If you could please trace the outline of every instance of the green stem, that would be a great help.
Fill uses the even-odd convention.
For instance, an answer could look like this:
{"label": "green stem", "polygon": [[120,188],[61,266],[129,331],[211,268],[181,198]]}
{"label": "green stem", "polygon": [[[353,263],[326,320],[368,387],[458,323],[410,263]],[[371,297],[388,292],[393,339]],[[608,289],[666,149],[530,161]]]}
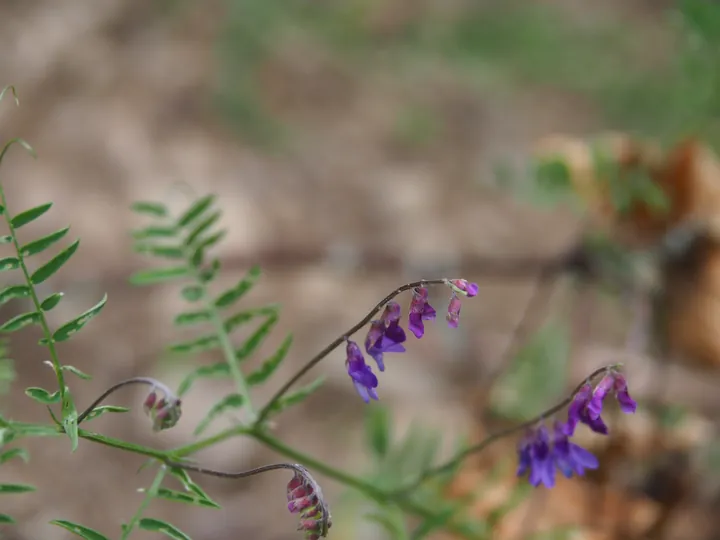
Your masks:
{"label": "green stem", "polygon": [[224,430],[210,437],[177,448],[172,451],[173,454],[180,457],[187,456],[239,435],[251,435],[256,431],[251,428],[242,426],[235,426]]}
{"label": "green stem", "polygon": [[49,350],[51,360],[56,376],[59,388],[61,399],[65,397],[66,389],[63,372],[60,368],[60,364],[59,360],[50,329],[41,306],[41,304],[31,280],[29,272],[17,238],[16,231],[12,224],[4,191],[0,183],[0,203],[4,209],[3,214],[11,236],[13,245],[15,249],[23,275],[30,291],[30,297],[36,312],[39,314],[41,327]]}
{"label": "green stem", "polygon": [[98,434],[84,430],[79,430],[78,437],[110,447],[145,456],[156,459],[163,460],[170,458],[174,455],[172,452],[157,450],[143,446]]}
{"label": "green stem", "polygon": [[120,540],[126,540],[130,535],[142,517],[142,516],[153,498],[155,498],[162,482],[167,472],[167,468],[164,464],[160,466],[157,474],[150,487],[147,491],[143,500],[140,506],[127,525],[123,529],[122,535]]}

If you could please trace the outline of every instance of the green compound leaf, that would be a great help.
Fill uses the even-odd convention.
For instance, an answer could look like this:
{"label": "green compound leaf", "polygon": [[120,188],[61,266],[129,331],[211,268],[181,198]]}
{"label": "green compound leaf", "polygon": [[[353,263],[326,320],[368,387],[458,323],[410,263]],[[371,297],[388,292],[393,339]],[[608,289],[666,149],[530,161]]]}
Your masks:
{"label": "green compound leaf", "polygon": [[240,362],[248,358],[257,350],[264,340],[271,332],[278,321],[279,317],[276,313],[268,317],[266,321],[255,330],[255,331],[234,354],[238,362]]}
{"label": "green compound leaf", "polygon": [[186,238],[184,242],[186,246],[192,246],[198,238],[210,228],[214,224],[220,219],[222,213],[220,211],[216,211],[202,221],[192,229]]}
{"label": "green compound leaf", "polygon": [[214,303],[216,307],[221,308],[228,307],[237,301],[246,293],[250,290],[261,274],[261,270],[259,266],[254,266],[249,270],[244,278],[233,288],[225,292],[216,299]]}
{"label": "green compound leaf", "polygon": [[10,319],[0,326],[0,332],[6,332],[8,333],[17,331],[31,324],[39,324],[41,321],[41,315],[37,312],[28,312],[16,316]]}
{"label": "green compound leaf", "polygon": [[145,270],[137,272],[130,277],[130,283],[136,285],[148,285],[161,283],[176,279],[190,276],[190,269],[184,266],[179,266],[177,267],[171,267]]}
{"label": "green compound leaf", "polygon": [[219,509],[222,507],[210,499],[201,497],[195,493],[186,493],[162,487],[158,489],[156,497],[176,502],[180,502],[207,508]]}
{"label": "green compound leaf", "polygon": [[6,257],[0,259],[0,271],[4,271],[16,269],[20,267],[20,260],[15,257]]}
{"label": "green compound leaf", "polygon": [[142,518],[139,522],[139,528],[154,532],[159,532],[174,540],[191,540],[190,537],[174,526],[164,521],[152,518]]}
{"label": "green compound leaf", "polygon": [[206,366],[201,366],[187,375],[178,388],[178,396],[182,396],[187,393],[195,381],[200,378],[225,378],[230,376],[230,370],[228,364],[224,362]]}
{"label": "green compound leaf", "polygon": [[13,299],[21,298],[30,296],[32,290],[26,285],[13,285],[7,287],[0,292],[0,305],[2,305]]}
{"label": "green compound leaf", "polygon": [[45,203],[22,212],[10,220],[11,226],[16,229],[17,229],[35,220],[47,212],[52,207],[52,203]]}
{"label": "green compound leaf", "polygon": [[205,310],[199,310],[201,311],[187,312],[181,313],[175,317],[174,324],[180,326],[193,325],[204,322],[208,322],[212,319],[212,315],[209,311]]}
{"label": "green compound leaf", "polygon": [[77,425],[78,414],[72,396],[68,390],[66,389],[62,402],[62,424],[64,429],[71,441],[71,449],[74,453],[78,446],[78,423]]}
{"label": "green compound leaf", "polygon": [[156,238],[175,238],[178,232],[177,227],[151,226],[138,230],[136,230],[131,233],[132,237],[136,240],[146,240]]}
{"label": "green compound leaf", "polygon": [[198,285],[186,285],[181,291],[181,295],[186,301],[191,302],[196,302],[202,299],[204,292],[202,287]]}
{"label": "green compound leaf", "polygon": [[98,315],[107,302],[107,294],[105,294],[100,302],[74,319],[63,325],[53,333],[53,340],[56,342],[60,342],[68,340],[71,336],[79,331],[91,320]]}
{"label": "green compound leaf", "polygon": [[0,454],[0,465],[5,463],[13,459],[18,458],[27,463],[29,462],[29,454],[26,449],[20,448],[15,448],[6,451]]}
{"label": "green compound leaf", "polygon": [[186,354],[202,352],[218,348],[220,345],[219,337],[215,335],[208,335],[191,340],[170,345],[167,349],[172,352]]}
{"label": "green compound leaf", "polygon": [[11,517],[9,515],[3,514],[0,513],[0,524],[14,524],[15,520]]}
{"label": "green compound leaf", "polygon": [[69,365],[64,365],[60,367],[61,370],[69,372],[84,380],[91,380],[92,376],[83,372],[77,368],[73,366]]}
{"label": "green compound leaf", "polygon": [[185,227],[189,225],[208,209],[211,206],[215,199],[215,195],[211,194],[198,199],[179,219],[177,224],[181,227]]}
{"label": "green compound leaf", "polygon": [[70,521],[62,520],[54,520],[49,523],[58,526],[78,536],[87,540],[109,540],[107,537],[95,530]]}
{"label": "green compound leaf", "polygon": [[130,411],[130,409],[125,407],[108,405],[104,405],[97,407],[90,412],[85,419],[85,421],[89,421],[97,418],[101,416],[106,413],[124,413]]}
{"label": "green compound leaf", "polygon": [[160,203],[141,201],[131,204],[131,210],[137,213],[161,218],[169,216],[169,212],[166,206]]}
{"label": "green compound leaf", "polygon": [[34,486],[25,484],[0,484],[0,494],[16,494],[32,492],[36,491],[36,488]]}
{"label": "green compound leaf", "polygon": [[23,256],[31,256],[40,253],[54,244],[64,237],[68,232],[70,228],[66,226],[66,228],[56,231],[34,241],[28,243],[21,247],[20,251]]}
{"label": "green compound leaf", "polygon": [[30,277],[32,284],[36,285],[42,283],[58,271],[72,256],[77,250],[79,246],[80,240],[77,240],[67,248],[59,253],[47,263],[36,270]]}
{"label": "green compound leaf", "polygon": [[183,249],[175,246],[162,246],[147,244],[141,244],[134,247],[135,251],[141,254],[151,255],[163,258],[177,260],[181,260],[185,258],[185,255]]}
{"label": "green compound leaf", "polygon": [[[0,236],[0,244],[9,244],[13,242],[13,237],[10,235],[2,235],[4,236]],[[0,214],[2,213],[1,211]]]}
{"label": "green compound leaf", "polygon": [[321,376],[307,385],[302,387],[294,392],[288,394],[274,403],[270,410],[271,413],[276,414],[290,407],[300,403],[306,399],[317,390],[321,387],[325,380],[325,376]]}
{"label": "green compound leaf", "polygon": [[230,394],[222,399],[212,407],[206,416],[198,425],[194,432],[196,436],[201,434],[210,424],[217,417],[229,409],[234,408],[241,408],[244,404],[244,398],[239,394]]}
{"label": "green compound leaf", "polygon": [[47,312],[51,310],[59,304],[64,295],[65,294],[61,292],[52,294],[42,301],[41,306],[42,311]]}
{"label": "green compound leaf", "polygon": [[252,385],[258,385],[263,383],[268,380],[271,375],[275,372],[285,358],[289,350],[293,340],[293,335],[288,335],[275,353],[262,363],[261,367],[247,376],[247,384]]}

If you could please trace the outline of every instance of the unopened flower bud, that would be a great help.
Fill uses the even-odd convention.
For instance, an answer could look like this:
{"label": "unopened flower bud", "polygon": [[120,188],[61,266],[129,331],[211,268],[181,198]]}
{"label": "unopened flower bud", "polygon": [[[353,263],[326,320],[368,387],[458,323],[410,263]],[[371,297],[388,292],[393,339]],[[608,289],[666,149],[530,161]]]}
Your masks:
{"label": "unopened flower bud", "polygon": [[473,297],[476,296],[479,290],[477,283],[471,283],[464,279],[454,279],[452,280],[447,280],[447,282],[454,291],[469,297]]}
{"label": "unopened flower bud", "polygon": [[448,311],[446,317],[449,326],[453,328],[457,328],[459,324],[459,319],[461,307],[461,299],[457,294],[453,293],[448,306]]}

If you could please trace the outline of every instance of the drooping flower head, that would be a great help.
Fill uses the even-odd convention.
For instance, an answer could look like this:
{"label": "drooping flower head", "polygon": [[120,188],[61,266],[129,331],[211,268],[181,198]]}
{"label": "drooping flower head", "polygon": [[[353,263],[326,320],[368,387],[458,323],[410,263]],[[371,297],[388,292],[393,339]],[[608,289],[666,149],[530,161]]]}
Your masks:
{"label": "drooping flower head", "polygon": [[395,302],[389,302],[379,320],[372,321],[365,342],[365,350],[376,362],[380,371],[384,371],[384,361],[383,354],[387,352],[405,352],[405,347],[401,344],[406,341],[406,336],[404,330],[400,327],[401,309],[400,305]]}
{"label": "drooping flower head", "polygon": [[375,400],[379,399],[376,389],[378,385],[378,379],[373,373],[371,369],[366,363],[359,346],[355,342],[348,340],[346,350],[347,355],[346,362],[347,371],[353,381],[356,391],[367,404],[371,398]]}
{"label": "drooping flower head", "polygon": [[424,287],[419,287],[413,290],[413,296],[411,300],[409,311],[409,321],[408,326],[411,332],[419,339],[424,335],[424,320],[434,320],[436,317],[436,311],[428,302],[428,290]]}
{"label": "drooping flower head", "polygon": [[153,423],[153,431],[160,431],[174,427],[180,419],[182,413],[181,406],[181,400],[175,396],[167,395],[158,399],[157,391],[153,388],[146,398],[143,404],[143,408],[145,412],[151,419]]}
{"label": "drooping flower head", "polygon": [[297,530],[304,531],[306,540],[317,540],[322,537],[326,537],[328,530],[332,525],[330,513],[324,501],[320,486],[310,477],[308,472],[302,467],[301,470],[306,474],[302,474],[297,470],[287,486],[287,492],[288,510],[292,513],[300,513],[300,521]]}

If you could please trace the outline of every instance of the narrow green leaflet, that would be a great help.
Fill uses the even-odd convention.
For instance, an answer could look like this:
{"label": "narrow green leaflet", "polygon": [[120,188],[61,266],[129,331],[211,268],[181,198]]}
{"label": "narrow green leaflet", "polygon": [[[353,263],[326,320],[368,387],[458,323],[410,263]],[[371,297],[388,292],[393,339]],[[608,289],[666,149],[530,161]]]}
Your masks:
{"label": "narrow green leaflet", "polygon": [[211,194],[198,199],[179,219],[177,224],[181,227],[185,227],[189,225],[208,209],[211,206],[215,199],[215,195]]}
{"label": "narrow green leaflet", "polygon": [[74,319],[63,325],[53,333],[53,340],[57,342],[65,341],[80,330],[91,320],[98,315],[107,302],[107,294],[105,294],[100,302]]}
{"label": "narrow green leaflet", "polygon": [[83,372],[77,368],[73,366],[69,365],[64,365],[60,367],[61,370],[69,372],[84,380],[91,380],[92,376]]}
{"label": "narrow green leaflet", "polygon": [[52,207],[52,203],[46,203],[24,211],[12,218],[10,222],[13,228],[17,229],[33,221],[41,216],[45,213]]}
{"label": "narrow green leaflet", "polygon": [[8,515],[0,513],[0,524],[14,524],[15,520],[11,517]]}
{"label": "narrow green leaflet", "polygon": [[174,321],[175,324],[180,326],[187,325],[192,325],[197,324],[203,322],[207,322],[211,320],[212,316],[210,312],[206,310],[198,310],[200,311],[187,312],[181,313],[177,315]]}
{"label": "narrow green leaflet", "polygon": [[60,395],[59,391],[56,391],[51,394],[47,390],[37,387],[30,387],[25,390],[25,394],[39,403],[47,405],[57,403],[60,401]]}
{"label": "narrow green leaflet", "polygon": [[172,352],[185,354],[202,352],[214,349],[220,346],[219,338],[215,335],[209,335],[191,340],[170,345],[167,349]]}
{"label": "narrow green leaflet", "polygon": [[13,429],[20,435],[31,437],[37,437],[58,436],[62,434],[55,428],[56,427],[32,424],[26,425],[15,423],[13,425]]}
{"label": "narrow green leaflet", "polygon": [[244,278],[233,288],[220,295],[215,301],[215,306],[219,308],[227,307],[231,305],[241,298],[244,294],[248,292],[259,278],[261,274],[261,270],[259,266],[254,266],[249,270]]}
{"label": "narrow green leaflet", "polygon": [[203,239],[199,240],[195,246],[194,246],[196,250],[204,250],[214,246],[218,243],[224,238],[227,233],[227,229],[222,229],[217,232]]}
{"label": "narrow green leaflet", "polygon": [[213,501],[209,499],[203,498],[194,493],[186,493],[166,488],[159,488],[156,496],[163,499],[209,508],[220,509],[221,507]]}
{"label": "narrow green leaflet", "polygon": [[15,257],[6,257],[4,258],[0,258],[0,271],[4,271],[16,269],[20,267],[20,260]]}
{"label": "narrow green leaflet", "polygon": [[220,219],[221,215],[221,211],[216,211],[202,221],[192,229],[186,238],[184,242],[186,246],[192,246],[198,238]]}
{"label": "narrow green leaflet", "polygon": [[255,318],[261,316],[277,316],[279,313],[279,305],[274,304],[263,307],[239,312],[227,318],[224,322],[224,328],[227,333],[230,333],[238,327],[249,322]]}
{"label": "narrow green leaflet", "polygon": [[13,299],[21,298],[30,296],[31,292],[30,288],[26,285],[11,285],[0,291],[0,305],[2,305]]}
{"label": "narrow green leaflet", "polygon": [[274,415],[290,407],[300,403],[309,397],[313,393],[321,387],[326,377],[322,376],[305,386],[302,387],[296,391],[288,394],[275,403],[270,410]]}
{"label": "narrow green leaflet", "polygon": [[185,395],[195,381],[200,378],[225,378],[230,376],[230,370],[228,365],[225,361],[211,365],[201,366],[187,375],[178,388],[178,395],[181,396]]}
{"label": "narrow green leaflet", "polygon": [[146,240],[154,238],[175,238],[178,232],[175,227],[151,226],[138,230],[132,232],[132,237],[136,240]]}
{"label": "narrow green leaflet", "polygon": [[[0,237],[0,244],[9,244],[13,242],[13,237],[10,235],[3,235],[1,236]],[[1,211],[0,214],[2,213]]]}
{"label": "narrow green leaflet", "polygon": [[37,489],[33,486],[25,484],[0,484],[0,494],[18,494],[22,493],[33,492]]}
{"label": "narrow green leaflet", "polygon": [[259,347],[267,336],[269,335],[279,318],[277,314],[270,315],[265,322],[256,329],[253,333],[242,345],[235,353],[236,358],[239,362],[244,360],[251,356]]}
{"label": "narrow green leaflet", "polygon": [[130,277],[130,283],[137,285],[147,285],[161,283],[175,279],[189,276],[190,272],[188,268],[184,266],[180,266],[174,267],[153,269],[138,271]]}
{"label": "narrow green leaflet", "polygon": [[199,271],[198,278],[202,283],[208,283],[212,281],[215,277],[219,271],[221,266],[219,259],[215,258],[211,262],[209,266]]}
{"label": "narrow green leaflet", "polygon": [[0,454],[0,465],[5,463],[13,459],[18,458],[27,463],[29,460],[29,454],[26,449],[20,448],[14,448],[1,453]]}
{"label": "narrow green leaflet", "polygon": [[77,240],[68,247],[59,253],[47,263],[36,270],[30,277],[31,281],[34,285],[40,284],[49,278],[61,268],[72,256],[77,250],[79,246],[80,240]]}
{"label": "narrow green leaflet", "polygon": [[44,312],[48,312],[58,305],[62,298],[63,298],[64,294],[63,292],[57,292],[59,293],[54,293],[49,296],[44,300],[43,300],[41,304],[41,308]]}
{"label": "narrow green leaflet", "polygon": [[134,250],[141,254],[146,254],[169,259],[180,260],[184,259],[185,255],[183,250],[181,248],[174,246],[164,246],[148,244],[135,245]]}
{"label": "narrow green leaflet", "polygon": [[0,332],[14,332],[32,324],[39,324],[41,321],[41,315],[37,312],[28,312],[16,316],[10,319],[1,325],[0,326]]}
{"label": "narrow green leaflet", "polygon": [[85,421],[89,421],[97,418],[101,416],[106,413],[122,413],[130,411],[130,409],[125,407],[108,405],[104,405],[97,407],[90,412],[85,419]]}
{"label": "narrow green leaflet", "polygon": [[198,425],[194,432],[195,435],[200,435],[210,424],[214,419],[229,409],[234,408],[241,408],[244,404],[244,400],[242,396],[238,394],[230,394],[222,399],[212,407],[206,416]]}
{"label": "narrow green leaflet", "polygon": [[187,285],[181,290],[181,294],[184,299],[189,302],[196,302],[202,299],[204,293],[202,287],[198,285]]}
{"label": "narrow green leaflet", "polygon": [[293,335],[288,335],[275,353],[262,363],[261,367],[247,376],[247,383],[250,385],[258,385],[264,383],[276,370],[285,358],[289,350],[293,340]]}
{"label": "narrow green leaflet", "polygon": [[144,201],[139,201],[132,204],[131,208],[134,212],[151,216],[156,217],[167,217],[169,214],[167,207],[161,203],[150,202]]}
{"label": "narrow green leaflet", "polygon": [[62,424],[64,429],[71,441],[72,451],[76,450],[78,446],[78,423],[77,425],[78,414],[71,394],[67,388],[62,401]]}
{"label": "narrow green leaflet", "polygon": [[139,521],[139,528],[150,531],[159,532],[174,540],[191,540],[190,537],[174,526],[161,520],[150,518],[144,518]]}
{"label": "narrow green leaflet", "polygon": [[23,256],[31,256],[40,253],[54,244],[64,237],[69,232],[69,227],[56,231],[34,241],[27,243],[19,249]]}
{"label": "narrow green leaflet", "polygon": [[87,540],[109,540],[107,537],[95,530],[66,520],[54,520],[49,523],[65,529],[70,532],[78,536]]}
{"label": "narrow green leaflet", "polygon": [[182,484],[187,492],[191,492],[203,499],[210,501],[215,504],[206,492],[197,484],[193,481],[186,470],[177,468],[171,468],[170,471],[171,475],[175,476]]}

